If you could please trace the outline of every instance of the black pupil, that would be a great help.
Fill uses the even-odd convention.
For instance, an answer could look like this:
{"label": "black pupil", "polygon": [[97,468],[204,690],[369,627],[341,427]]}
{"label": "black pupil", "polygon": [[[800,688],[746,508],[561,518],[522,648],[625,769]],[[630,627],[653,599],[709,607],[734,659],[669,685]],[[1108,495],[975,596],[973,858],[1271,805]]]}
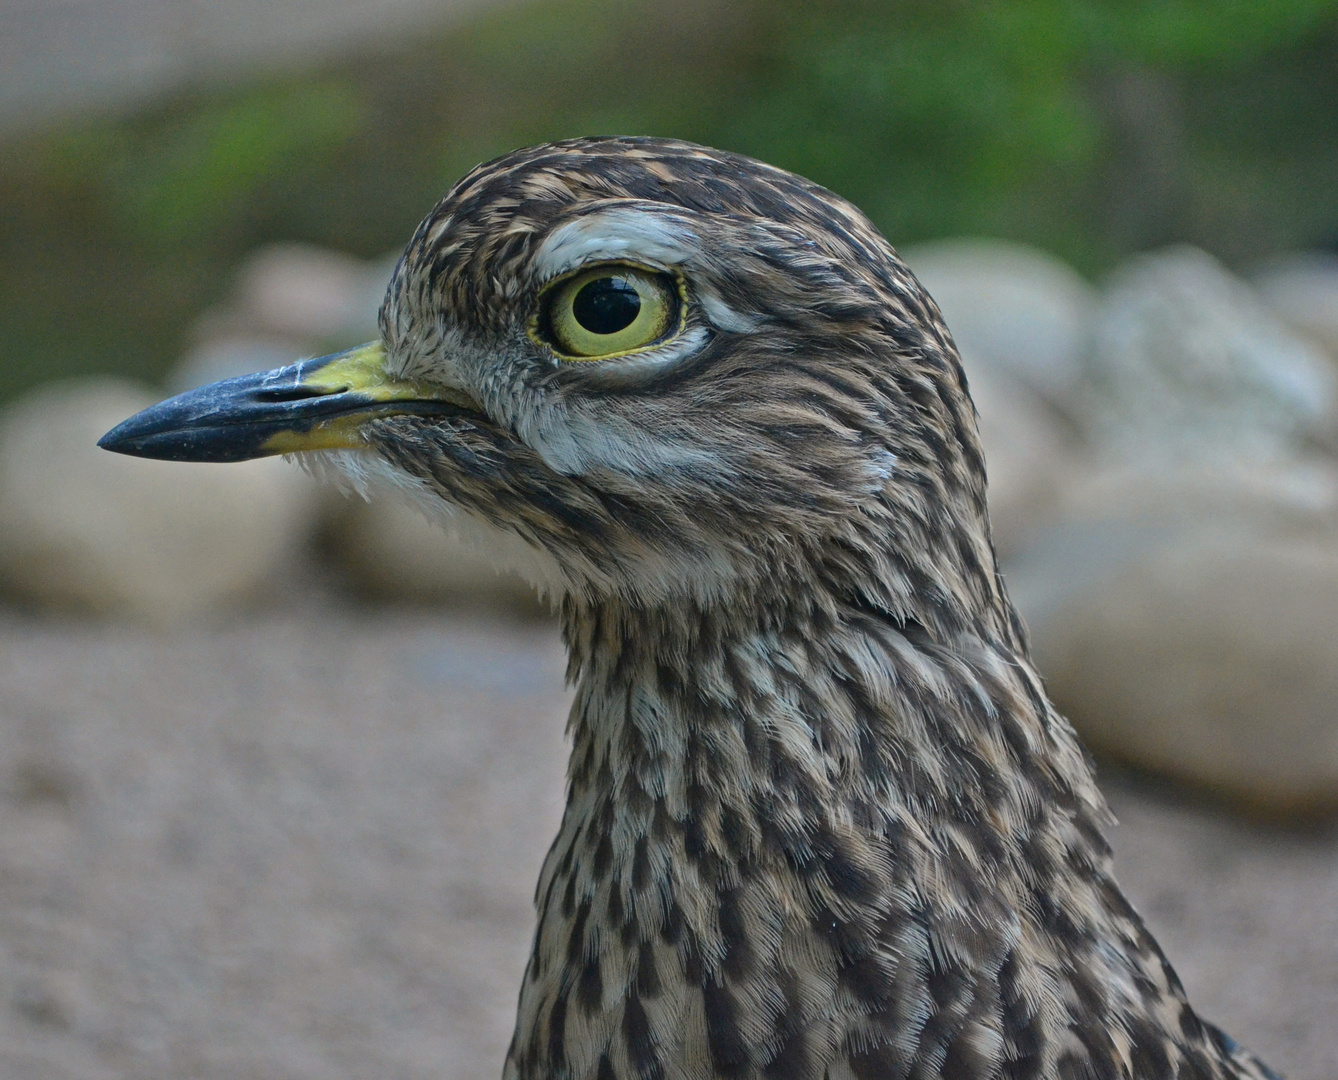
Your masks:
{"label": "black pupil", "polygon": [[632,324],[640,313],[641,299],[635,287],[625,279],[617,277],[603,277],[590,281],[579,289],[572,302],[572,314],[579,325],[592,334],[609,335],[624,329]]}

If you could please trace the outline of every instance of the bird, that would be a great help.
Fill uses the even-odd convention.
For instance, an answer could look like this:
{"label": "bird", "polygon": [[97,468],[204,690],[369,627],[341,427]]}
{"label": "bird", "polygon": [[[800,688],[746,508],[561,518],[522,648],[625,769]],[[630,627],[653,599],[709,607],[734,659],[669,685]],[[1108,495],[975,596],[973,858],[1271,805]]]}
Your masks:
{"label": "bird", "polygon": [[878,229],[851,203],[807,179],[747,157],[668,139],[594,136],[517,150],[464,175],[418,226],[393,272],[379,316],[379,339],[362,347],[180,394],[117,425],[99,444],[112,451],[173,460],[229,461],[292,453],[356,481],[382,474],[512,550],[559,611],[573,692],[565,810],[536,887],[537,923],[503,1075],[508,1080],[1278,1080],[1275,1073],[1198,1014],[1160,947],[1118,885],[1105,832],[1113,821],[1076,733],[1049,700],[995,557],[987,514],[985,463],[963,365],[938,308]]}

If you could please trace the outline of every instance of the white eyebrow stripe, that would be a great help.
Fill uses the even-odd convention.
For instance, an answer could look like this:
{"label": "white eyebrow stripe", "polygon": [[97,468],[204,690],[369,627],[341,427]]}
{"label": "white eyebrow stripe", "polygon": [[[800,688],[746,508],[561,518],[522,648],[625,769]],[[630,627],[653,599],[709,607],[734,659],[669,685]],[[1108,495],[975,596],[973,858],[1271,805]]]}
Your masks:
{"label": "white eyebrow stripe", "polygon": [[[552,278],[593,262],[623,260],[667,267],[681,267],[701,255],[700,237],[681,216],[659,210],[653,211],[634,206],[622,205],[588,214],[558,227],[541,244],[534,257],[534,265],[541,278]],[[708,321],[719,330],[739,333],[757,330],[759,321],[732,308],[712,290],[699,280],[697,298]]]}
{"label": "white eyebrow stripe", "polygon": [[741,313],[731,307],[710,288],[699,287],[697,291],[697,300],[708,321],[719,330],[736,333],[744,333],[756,330],[760,325],[760,320],[752,316]]}
{"label": "white eyebrow stripe", "polygon": [[700,240],[686,222],[676,216],[630,206],[620,206],[593,212],[559,226],[543,241],[534,257],[534,266],[542,278],[549,278],[577,268],[589,262],[619,259],[667,267],[681,266],[700,252]]}

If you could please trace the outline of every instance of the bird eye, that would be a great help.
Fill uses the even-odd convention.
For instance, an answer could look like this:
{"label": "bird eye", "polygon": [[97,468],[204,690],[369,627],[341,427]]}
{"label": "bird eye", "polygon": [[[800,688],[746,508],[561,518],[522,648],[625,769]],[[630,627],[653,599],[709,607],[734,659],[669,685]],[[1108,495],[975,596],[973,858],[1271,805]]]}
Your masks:
{"label": "bird eye", "polygon": [[561,282],[553,289],[542,320],[558,351],[572,359],[591,360],[619,355],[654,344],[677,327],[680,306],[677,285],[671,276],[625,265],[603,266],[590,269]]}

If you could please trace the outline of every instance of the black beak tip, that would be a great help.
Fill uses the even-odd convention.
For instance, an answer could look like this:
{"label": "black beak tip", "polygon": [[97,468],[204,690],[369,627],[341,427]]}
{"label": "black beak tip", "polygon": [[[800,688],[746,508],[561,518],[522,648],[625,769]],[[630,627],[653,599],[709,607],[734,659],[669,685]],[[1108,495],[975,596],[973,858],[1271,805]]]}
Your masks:
{"label": "black beak tip", "polygon": [[263,442],[284,426],[281,418],[253,420],[250,414],[257,411],[248,395],[235,393],[241,383],[243,391],[260,375],[215,384],[168,399],[131,416],[108,431],[96,442],[99,447],[110,452],[141,458],[172,461],[235,462],[263,455]]}
{"label": "black beak tip", "polygon": [[166,446],[157,445],[165,442],[164,436],[171,434],[155,414],[159,407],[155,406],[136,414],[116,425],[102,436],[97,443],[98,447],[114,453],[143,457],[160,457]]}
{"label": "black beak tip", "polygon": [[124,424],[120,424],[110,430],[97,441],[97,446],[102,449],[119,453],[133,452],[123,431]]}
{"label": "black beak tip", "polygon": [[142,442],[142,432],[136,432],[136,427],[141,426],[136,424],[140,413],[118,424],[105,433],[97,442],[98,447],[115,453],[128,454],[135,454],[137,450],[137,444]]}
{"label": "black beak tip", "polygon": [[169,423],[160,413],[160,405],[131,417],[111,429],[99,439],[97,445],[107,451],[139,458],[174,461],[233,461],[256,455],[245,452],[252,449],[248,442],[246,448],[214,444],[226,442],[218,437],[230,431],[207,427],[193,428],[186,425]]}

